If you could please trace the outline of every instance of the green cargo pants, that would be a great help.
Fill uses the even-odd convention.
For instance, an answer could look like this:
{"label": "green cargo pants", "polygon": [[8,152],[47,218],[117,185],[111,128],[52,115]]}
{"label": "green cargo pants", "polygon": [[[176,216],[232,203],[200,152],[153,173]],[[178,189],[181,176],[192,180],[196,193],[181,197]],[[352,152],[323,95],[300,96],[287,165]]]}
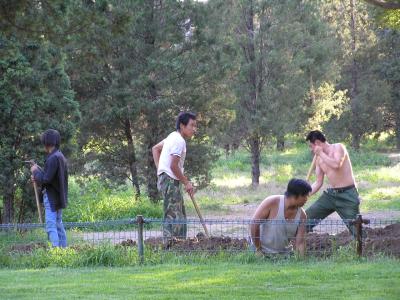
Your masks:
{"label": "green cargo pants", "polygon": [[318,225],[318,223],[332,213],[336,211],[349,229],[353,236],[355,235],[355,227],[349,224],[349,220],[354,220],[359,212],[359,204],[360,206],[359,195],[356,187],[345,191],[338,192],[333,189],[327,189],[313,205],[306,210],[307,217],[310,223],[307,226],[307,231],[310,232],[314,226]]}
{"label": "green cargo pants", "polygon": [[161,173],[158,178],[158,188],[162,195],[164,203],[164,217],[163,234],[164,238],[169,238],[174,237],[182,239],[185,239],[187,234],[186,214],[185,209],[184,202],[181,190],[181,185],[179,181],[170,177],[165,173]]}

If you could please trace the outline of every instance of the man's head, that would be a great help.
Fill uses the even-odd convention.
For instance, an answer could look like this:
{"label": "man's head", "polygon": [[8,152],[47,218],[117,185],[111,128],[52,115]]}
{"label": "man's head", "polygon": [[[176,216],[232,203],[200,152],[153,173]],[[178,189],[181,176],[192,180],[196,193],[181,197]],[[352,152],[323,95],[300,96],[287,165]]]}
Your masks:
{"label": "man's head", "polygon": [[323,146],[326,142],[326,139],[324,135],[321,131],[317,130],[315,130],[310,132],[309,133],[306,138],[306,140],[307,142],[308,140],[310,149],[314,151],[314,150],[316,146],[323,147]]}
{"label": "man's head", "polygon": [[180,132],[183,137],[188,139],[192,137],[195,133],[197,129],[197,125],[196,116],[194,113],[188,112],[182,112],[178,115],[176,123],[176,129]]}
{"label": "man's head", "polygon": [[41,136],[41,141],[45,148],[45,151],[48,153],[53,152],[51,151],[55,148],[58,149],[60,145],[61,138],[59,133],[57,130],[51,129],[47,129]]}
{"label": "man's head", "polygon": [[294,178],[289,181],[285,195],[289,200],[293,200],[296,206],[302,207],[307,201],[310,193],[312,189],[310,185],[307,181],[300,179],[299,179]]}

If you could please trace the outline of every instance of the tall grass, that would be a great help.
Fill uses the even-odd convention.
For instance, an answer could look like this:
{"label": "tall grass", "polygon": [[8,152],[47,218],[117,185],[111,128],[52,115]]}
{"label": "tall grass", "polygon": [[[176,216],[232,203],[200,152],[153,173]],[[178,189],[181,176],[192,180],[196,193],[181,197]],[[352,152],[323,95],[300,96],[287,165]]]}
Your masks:
{"label": "tall grass", "polygon": [[90,222],[102,220],[109,220],[127,218],[133,218],[138,215],[142,215],[146,217],[158,218],[162,218],[162,209],[161,204],[157,204],[151,203],[147,197],[143,196],[139,199],[135,199],[132,189],[128,187],[122,187],[121,189],[113,190],[105,186],[98,180],[87,180],[83,186],[80,185],[72,178],[70,182],[69,195],[69,207],[63,211],[63,220],[67,222]]}

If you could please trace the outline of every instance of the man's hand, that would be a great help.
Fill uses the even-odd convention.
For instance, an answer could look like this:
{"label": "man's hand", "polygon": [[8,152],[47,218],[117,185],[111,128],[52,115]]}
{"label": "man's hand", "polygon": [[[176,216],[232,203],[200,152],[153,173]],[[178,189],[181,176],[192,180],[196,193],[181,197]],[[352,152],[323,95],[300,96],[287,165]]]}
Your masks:
{"label": "man's hand", "polygon": [[318,146],[315,146],[314,150],[314,154],[319,156],[320,155],[322,151],[322,147]]}
{"label": "man's hand", "polygon": [[188,194],[192,197],[194,196],[194,188],[191,182],[189,180],[185,185],[185,189]]}
{"label": "man's hand", "polygon": [[32,165],[30,169],[31,173],[33,173],[38,170],[39,170],[39,168],[37,164],[33,164],[35,165]]}
{"label": "man's hand", "polygon": [[34,184],[35,180],[35,179],[33,175],[31,175],[31,180]]}

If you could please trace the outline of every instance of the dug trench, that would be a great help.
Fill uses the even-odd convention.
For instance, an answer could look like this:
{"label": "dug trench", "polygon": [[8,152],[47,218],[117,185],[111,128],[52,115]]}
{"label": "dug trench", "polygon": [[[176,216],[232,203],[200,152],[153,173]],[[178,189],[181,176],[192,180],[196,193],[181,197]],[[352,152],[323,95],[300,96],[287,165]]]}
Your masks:
{"label": "dug trench", "polygon": [[[204,251],[208,252],[227,251],[237,252],[238,251],[245,251],[249,249],[249,244],[247,239],[243,238],[235,238],[224,236],[213,236],[209,238],[205,237],[201,232],[197,236],[185,239],[170,239],[163,243],[163,237],[149,238],[144,241],[145,246],[154,250],[167,250],[181,252],[200,252]],[[365,228],[365,232],[366,236],[363,242],[363,253],[369,256],[380,253],[393,256],[400,257],[400,223],[396,223],[382,228]],[[306,238],[307,252],[311,255],[319,256],[324,255],[330,255],[341,247],[350,246],[355,243],[353,238],[348,231],[344,231],[335,235],[327,234],[309,233]],[[129,239],[119,244],[121,246],[133,247],[137,246],[137,242]]]}
{"label": "dug trench", "polygon": [[[197,236],[185,239],[169,239],[164,244],[163,237],[154,237],[146,239],[144,242],[146,249],[169,251],[173,251],[186,253],[195,252],[216,252],[220,251],[235,252],[241,252],[250,250],[248,239],[244,238],[236,238],[225,236],[212,236],[208,238],[202,233],[198,233]],[[379,254],[383,254],[393,256],[400,258],[400,223],[396,223],[382,228],[365,228],[365,232],[366,236],[363,242],[363,254],[369,256]],[[354,246],[354,240],[347,230],[335,235],[327,234],[311,233],[307,234],[307,254],[317,256],[329,256],[341,247]],[[33,243],[13,245],[9,247],[8,252],[17,252],[28,253],[40,248],[46,248],[49,246],[41,242],[39,243]],[[114,246],[117,247],[137,247],[137,241],[128,239]],[[70,246],[78,251],[95,246],[86,244],[82,245],[77,245]]]}

